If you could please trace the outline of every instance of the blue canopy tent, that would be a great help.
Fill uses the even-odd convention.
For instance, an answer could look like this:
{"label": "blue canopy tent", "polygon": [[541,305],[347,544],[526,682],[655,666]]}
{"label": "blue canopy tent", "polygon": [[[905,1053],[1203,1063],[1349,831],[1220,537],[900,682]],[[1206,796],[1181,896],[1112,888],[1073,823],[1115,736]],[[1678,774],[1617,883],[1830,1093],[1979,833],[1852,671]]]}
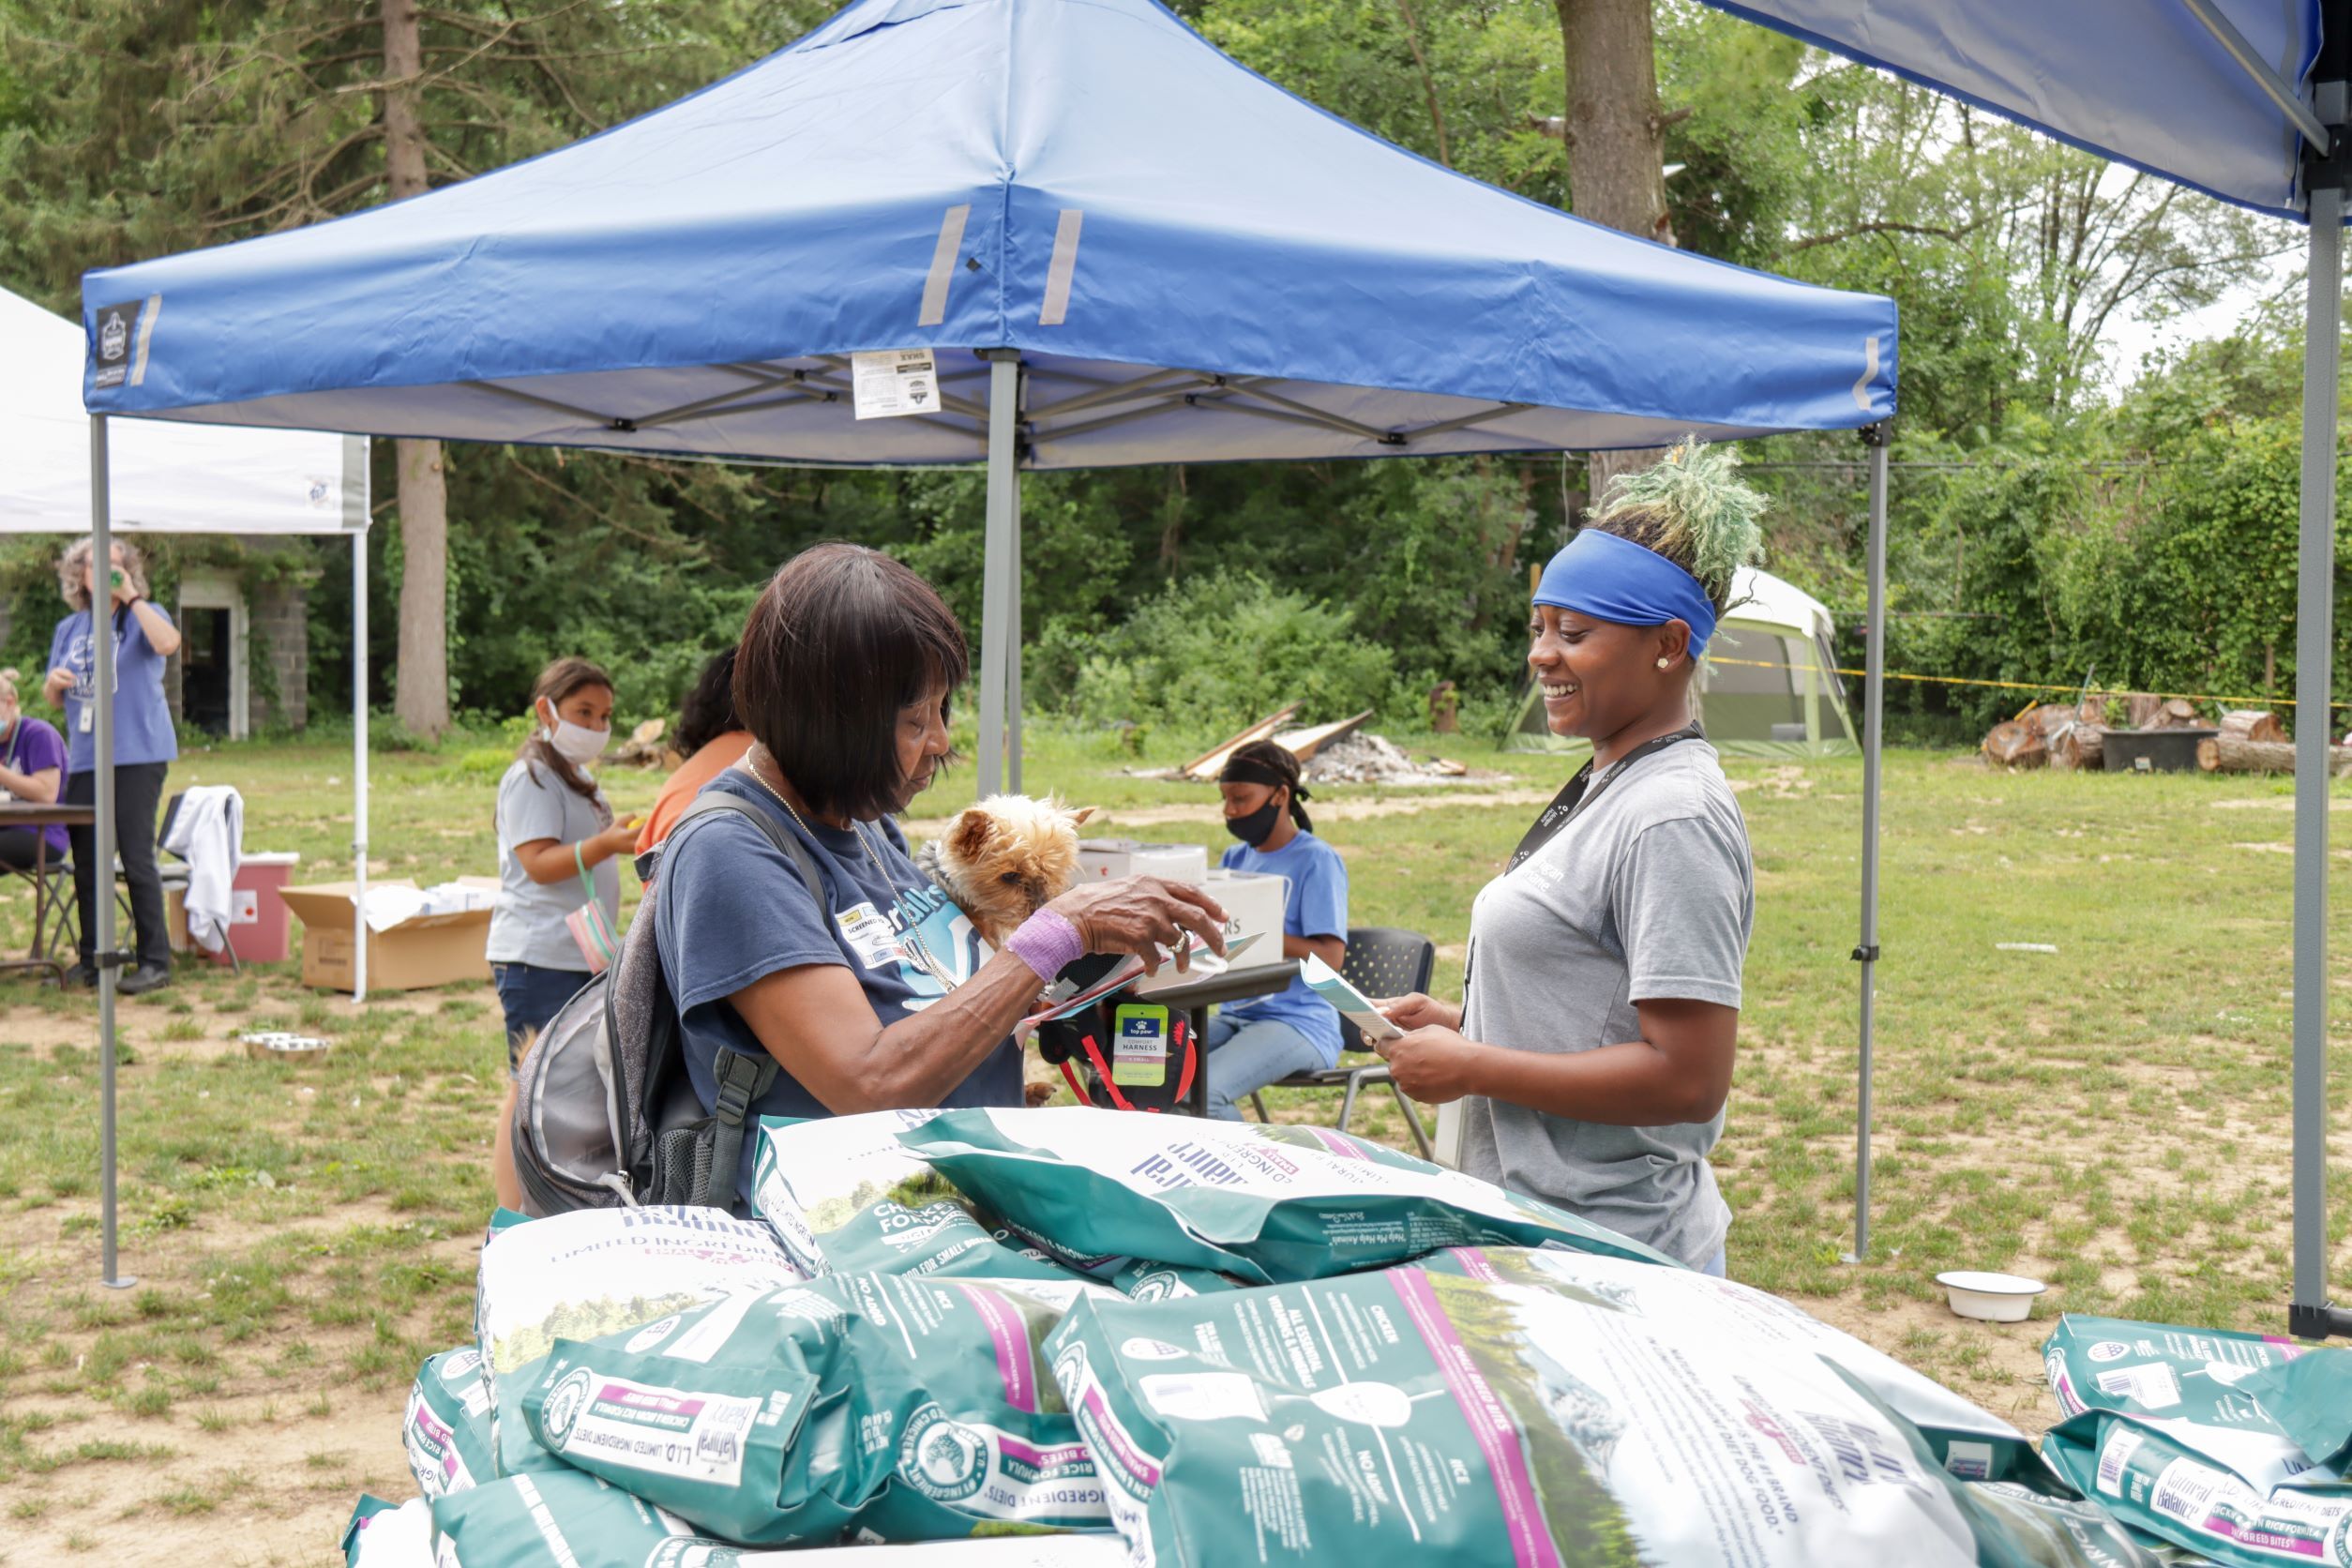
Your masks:
{"label": "blue canopy tent", "polygon": [[[2075,0],[2058,8],[2038,0],[1708,0],[1711,5],[1961,98],[2073,144],[2239,205],[2308,224],[2309,250],[2298,594],[2294,936],[2293,1124],[2294,1260],[2290,1332],[2314,1337],[2352,1333],[2352,1314],[2329,1304],[2326,1211],[2328,746],[2330,714],[2343,223],[2352,156],[2352,0]],[[1863,1113],[1858,1151],[1857,1246],[1867,1247],[1869,981],[1863,981]],[[1866,829],[1862,950],[1876,956],[1876,813]],[[1872,602],[1882,593],[1883,551],[1873,540]],[[1865,747],[1874,766],[1879,745],[1875,693]]]}
{"label": "blue canopy tent", "polygon": [[[96,452],[111,414],[831,465],[988,464],[978,771],[985,790],[1018,782],[1018,475],[1025,471],[1116,464],[1658,446],[1681,436],[1877,427],[1893,414],[1896,316],[1891,300],[1814,288],[1656,247],[1454,174],[1337,120],[1233,63],[1152,0],[861,0],[792,46],[677,103],[561,150],[413,200],[307,229],[87,275],[83,290]],[[905,416],[857,418],[854,354],[912,349],[936,354],[937,405]]]}

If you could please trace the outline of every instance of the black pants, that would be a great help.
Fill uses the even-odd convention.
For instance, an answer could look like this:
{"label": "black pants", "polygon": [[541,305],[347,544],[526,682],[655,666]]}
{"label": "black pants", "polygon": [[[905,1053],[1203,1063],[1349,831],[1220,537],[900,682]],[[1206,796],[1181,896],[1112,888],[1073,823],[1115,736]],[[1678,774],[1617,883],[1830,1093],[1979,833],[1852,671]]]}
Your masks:
{"label": "black pants", "polygon": [[[117,849],[128,884],[136,937],[136,962],[168,966],[171,958],[162,889],[157,865],[157,826],[169,763],[121,765],[114,769]],[[112,877],[97,864],[95,827],[68,827],[80,924],[79,957],[84,965],[94,962],[97,898],[113,896]],[[95,773],[83,772],[68,775],[63,801],[74,805],[95,805]]]}
{"label": "black pants", "polygon": [[[0,867],[29,872],[35,869],[38,853],[40,837],[48,830],[44,828],[0,828]],[[63,858],[53,849],[46,859],[53,867]]]}

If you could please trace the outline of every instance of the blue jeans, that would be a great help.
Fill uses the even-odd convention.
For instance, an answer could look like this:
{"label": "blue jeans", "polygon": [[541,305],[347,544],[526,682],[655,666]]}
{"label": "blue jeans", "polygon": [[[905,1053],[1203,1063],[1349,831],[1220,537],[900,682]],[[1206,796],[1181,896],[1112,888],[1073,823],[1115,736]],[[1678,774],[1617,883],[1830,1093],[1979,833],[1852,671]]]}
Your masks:
{"label": "blue jeans", "polygon": [[550,968],[517,962],[492,962],[494,981],[504,1011],[510,1071],[516,1066],[524,1036],[544,1027],[558,1010],[593,977],[587,972]]}
{"label": "blue jeans", "polygon": [[1710,1276],[1721,1278],[1727,1278],[1727,1244],[1719,1246],[1711,1259],[1703,1265],[1698,1272]]}
{"label": "blue jeans", "polygon": [[1291,1025],[1277,1019],[1233,1018],[1221,1012],[1211,1020],[1202,1041],[1209,1116],[1238,1123],[1242,1118],[1237,1103],[1253,1092],[1294,1073],[1327,1067],[1320,1049]]}

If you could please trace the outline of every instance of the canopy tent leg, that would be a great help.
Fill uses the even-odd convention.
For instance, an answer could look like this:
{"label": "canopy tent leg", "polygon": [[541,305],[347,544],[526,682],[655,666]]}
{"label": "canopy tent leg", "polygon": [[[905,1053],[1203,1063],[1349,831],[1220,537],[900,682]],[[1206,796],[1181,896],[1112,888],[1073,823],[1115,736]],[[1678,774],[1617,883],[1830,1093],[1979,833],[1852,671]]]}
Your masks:
{"label": "canopy tent leg", "polygon": [[1015,496],[1011,530],[1011,565],[1006,641],[1007,701],[1007,792],[1023,793],[1023,612],[1022,519],[1018,503],[1018,475],[1015,470]]}
{"label": "canopy tent leg", "polygon": [[[95,890],[93,951],[98,975],[101,1093],[101,1285],[125,1289],[137,1282],[118,1273],[116,1078],[116,990],[121,956],[115,949],[114,863],[117,841],[113,774],[115,647],[95,592],[91,602],[93,665],[95,825],[91,882]],[[93,551],[92,580],[95,588],[109,584],[112,544],[108,416],[97,414],[91,417],[90,443]]]}
{"label": "canopy tent leg", "polygon": [[[2334,530],[2344,195],[2341,184],[2314,179],[2309,193],[2309,254],[2298,591],[2293,1014],[2293,1292],[2289,1314],[2290,1333],[2308,1337],[2352,1334],[2352,1313],[2329,1304],[2327,1213],[2328,1055],[2327,877],[2328,867]],[[2331,82],[2320,87],[2322,116],[2334,126],[2344,120],[2344,84]]]}
{"label": "canopy tent leg", "polygon": [[365,1003],[367,992],[367,929],[364,912],[368,878],[369,802],[369,744],[368,697],[369,665],[369,590],[367,571],[367,529],[365,523],[353,534],[353,615],[354,815],[354,987],[353,1004],[355,1009]]}
{"label": "canopy tent leg", "polygon": [[1008,691],[1013,689],[1007,663],[1018,653],[1018,630],[1010,621],[1018,602],[1016,585],[1019,496],[1016,442],[1019,358],[1018,350],[982,350],[990,366],[987,487],[976,792],[983,797],[1004,790]]}
{"label": "canopy tent leg", "polygon": [[1851,957],[1861,964],[1854,1247],[1845,1260],[1858,1263],[1869,1258],[1869,1183],[1871,1168],[1873,1060],[1875,1016],[1875,970],[1878,956],[1878,885],[1885,653],[1886,550],[1890,428],[1884,420],[1860,432],[1870,450],[1870,499],[1863,752],[1862,846],[1860,938]]}

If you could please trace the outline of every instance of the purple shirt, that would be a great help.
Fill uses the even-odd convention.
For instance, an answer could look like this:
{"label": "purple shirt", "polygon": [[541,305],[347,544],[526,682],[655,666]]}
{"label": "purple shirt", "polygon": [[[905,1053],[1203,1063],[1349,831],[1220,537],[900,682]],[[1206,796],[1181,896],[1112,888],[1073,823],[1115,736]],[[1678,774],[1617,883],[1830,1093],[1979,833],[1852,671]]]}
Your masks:
{"label": "purple shirt", "polygon": [[[0,765],[21,774],[32,775],[54,768],[59,773],[58,787],[62,798],[68,747],[56,729],[41,719],[21,715],[9,731],[0,737]],[[62,856],[68,849],[67,831],[62,825],[52,825],[43,830],[53,856]]]}

